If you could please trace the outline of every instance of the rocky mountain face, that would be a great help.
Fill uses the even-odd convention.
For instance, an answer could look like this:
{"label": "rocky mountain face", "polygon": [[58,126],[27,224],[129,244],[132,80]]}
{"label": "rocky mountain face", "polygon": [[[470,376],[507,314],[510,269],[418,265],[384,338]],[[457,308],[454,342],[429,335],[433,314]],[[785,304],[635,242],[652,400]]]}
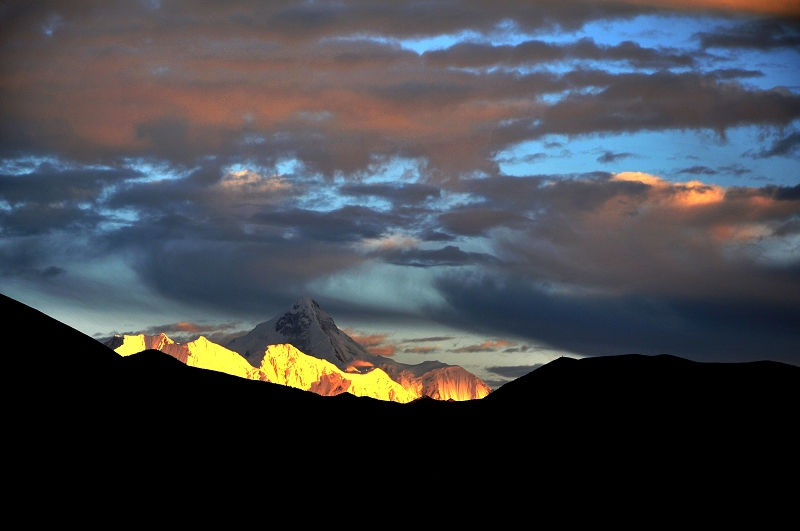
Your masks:
{"label": "rocky mountain face", "polygon": [[291,344],[302,352],[327,361],[345,370],[349,367],[358,365],[357,362],[373,358],[365,349],[337,327],[332,319],[316,302],[307,297],[302,297],[282,314],[266,322],[260,324],[247,334],[229,342],[226,347],[242,355],[253,365],[258,365],[267,345],[282,344]]}
{"label": "rocky mountain face", "polygon": [[203,337],[185,344],[176,343],[164,334],[154,336],[140,335],[117,336],[105,343],[121,355],[126,356],[150,349],[160,350],[188,365],[225,373],[248,379],[266,381],[311,391],[320,395],[329,396],[345,393],[404,403],[426,396],[439,400],[466,400],[482,398],[491,391],[479,378],[460,367],[432,361],[417,365],[405,365],[388,358],[371,354],[336,326],[332,318],[312,299],[303,297],[279,316],[259,325],[246,335],[231,341],[226,348]]}
{"label": "rocky mountain face", "polygon": [[431,361],[416,365],[402,364],[390,358],[371,354],[336,326],[332,318],[310,297],[302,297],[282,314],[257,326],[249,333],[228,343],[227,347],[243,356],[255,367],[260,364],[267,346],[274,344],[290,344],[306,354],[328,361],[348,374],[360,373],[364,375],[379,368],[393,380],[418,397],[427,396],[441,400],[467,400],[481,398],[489,394],[490,388],[475,375],[458,366],[452,366],[436,361]]}
{"label": "rocky mountain face", "polygon": [[419,395],[407,390],[400,384],[394,381],[384,372],[378,369],[365,374],[344,372],[331,363],[305,354],[289,344],[271,345],[267,346],[258,365],[254,366],[237,353],[201,337],[185,344],[176,343],[164,334],[150,336],[141,335],[116,337],[108,343],[119,355],[128,356],[149,349],[156,349],[168,354],[187,365],[224,373],[247,379],[276,383],[309,391],[325,396],[332,396],[347,392],[356,396],[365,396],[377,399],[405,403],[417,399]]}

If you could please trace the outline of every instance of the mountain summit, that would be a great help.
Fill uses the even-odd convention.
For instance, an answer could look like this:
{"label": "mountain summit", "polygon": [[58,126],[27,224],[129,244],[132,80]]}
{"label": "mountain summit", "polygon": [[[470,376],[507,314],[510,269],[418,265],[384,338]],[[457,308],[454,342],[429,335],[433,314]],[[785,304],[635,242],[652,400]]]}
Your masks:
{"label": "mountain summit", "polygon": [[418,396],[427,396],[442,400],[464,400],[482,398],[490,392],[490,388],[475,375],[458,366],[452,366],[436,361],[430,361],[415,365],[402,364],[390,358],[371,354],[345,333],[338,328],[331,317],[313,299],[303,296],[280,315],[255,327],[251,332],[228,343],[227,348],[240,354],[254,367],[262,365],[268,345],[289,344],[306,354],[330,362],[341,370],[350,373],[366,373],[378,368],[387,373],[391,379]]}
{"label": "mountain summit", "polygon": [[158,349],[187,365],[225,373],[247,379],[265,381],[302,389],[326,396],[344,393],[398,402],[409,402],[424,396],[440,400],[467,400],[486,397],[491,389],[475,375],[458,366],[452,366],[436,361],[429,361],[416,365],[406,365],[382,356],[373,355],[337,327],[332,318],[312,298],[302,297],[282,314],[255,327],[251,332],[228,343],[227,348],[216,344],[203,337],[185,344],[176,343],[164,334],[115,336],[105,344],[124,357],[150,349]]}
{"label": "mountain summit", "polygon": [[227,348],[239,353],[254,366],[259,366],[264,356],[266,346],[278,344],[290,344],[302,352],[330,362],[343,370],[358,366],[358,361],[365,361],[375,357],[367,352],[364,348],[337,327],[332,318],[313,299],[304,296],[287,309],[284,313],[255,327],[251,332],[228,343]]}

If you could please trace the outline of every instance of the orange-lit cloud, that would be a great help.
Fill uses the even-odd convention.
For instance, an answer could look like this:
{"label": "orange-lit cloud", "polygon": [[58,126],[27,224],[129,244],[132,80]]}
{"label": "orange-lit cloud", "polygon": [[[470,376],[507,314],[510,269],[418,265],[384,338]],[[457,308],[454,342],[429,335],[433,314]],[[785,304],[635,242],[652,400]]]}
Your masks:
{"label": "orange-lit cloud", "polygon": [[[366,14],[358,4],[345,3],[337,20],[318,28],[300,24],[291,31],[279,22],[283,8],[244,3],[236,7],[196,8],[191,24],[168,13],[118,11],[115,6],[63,10],[66,23],[46,39],[40,29],[52,10],[44,6],[6,29],[7,40],[15,42],[13,56],[0,72],[5,102],[0,119],[14,126],[7,134],[35,144],[36,150],[55,149],[81,159],[152,156],[187,165],[210,153],[256,155],[272,160],[287,155],[298,156],[309,168],[331,176],[338,171],[345,176],[364,171],[379,157],[406,152],[426,160],[432,175],[444,178],[476,170],[490,172],[497,167],[485,154],[549,134],[580,134],[661,129],[708,129],[717,131],[748,124],[786,126],[799,115],[793,94],[750,89],[733,91],[718,78],[698,71],[614,75],[591,71],[565,79],[539,72],[523,76],[497,68],[522,51],[485,44],[479,51],[459,53],[458,46],[423,56],[394,44],[348,38],[358,33],[389,36],[406,30],[411,35],[487,30],[502,21],[520,18],[520,24],[547,25],[549,20],[578,25],[604,16],[602,7],[571,2],[543,7],[552,16],[536,17],[513,3],[484,10],[478,3],[463,17],[419,17],[402,11]],[[632,16],[643,6],[671,9],[715,9],[798,14],[797,1],[749,2],[738,0],[633,0],[627,5],[614,1],[606,15]],[[642,46],[615,50],[609,59],[683,66],[692,64],[691,52],[676,54]],[[550,106],[530,94],[559,94],[571,87],[577,92],[591,88],[612,88],[593,98],[568,99]],[[572,47],[540,42],[546,53],[526,56],[528,65],[568,58]],[[487,71],[479,74],[456,69],[465,59],[488,57]],[[233,19],[263,16],[262,24],[234,24]],[[602,58],[610,51],[596,43],[583,42]],[[433,1],[427,8],[439,13],[453,8]],[[320,40],[318,31],[348,39]],[[643,97],[611,99],[611,95],[637,93]],[[643,127],[640,116],[649,116]]]}
{"label": "orange-lit cloud", "polygon": [[351,337],[355,341],[365,348],[370,353],[374,355],[385,356],[393,356],[396,351],[396,346],[384,344],[389,334],[387,333],[365,334],[349,329],[342,330]]}
{"label": "orange-lit cloud", "polygon": [[619,181],[642,182],[664,193],[662,199],[675,206],[684,206],[688,207],[720,202],[724,199],[725,191],[721,186],[705,184],[699,181],[680,182],[676,183],[669,182],[659,177],[640,172],[624,172],[613,175],[613,179]]}
{"label": "orange-lit cloud", "polygon": [[363,360],[354,360],[348,365],[355,367],[372,367],[375,366],[371,363],[367,361]]}
{"label": "orange-lit cloud", "polygon": [[367,349],[370,354],[382,356],[394,356],[396,349],[394,346],[379,346],[381,347],[375,346],[377,347],[368,347]]}
{"label": "orange-lit cloud", "polygon": [[179,322],[174,325],[174,330],[185,332],[201,332],[201,327],[193,323],[189,322]]}
{"label": "orange-lit cloud", "polygon": [[349,365],[345,368],[345,372],[361,372],[359,368],[369,369],[375,366],[371,363],[364,360],[354,360],[349,363]]}
{"label": "orange-lit cloud", "polygon": [[343,331],[355,341],[366,348],[381,345],[389,335],[388,333],[366,334],[350,329],[344,329]]}
{"label": "orange-lit cloud", "polygon": [[[500,254],[504,260],[517,263],[516,272],[537,279],[546,279],[547,290],[567,296],[600,296],[641,293],[686,297],[731,296],[788,301],[797,295],[782,274],[768,273],[767,264],[779,271],[793,262],[792,249],[796,231],[790,221],[800,215],[797,187],[769,187],[759,188],[725,187],[700,181],[672,182],[655,175],[638,172],[624,172],[609,178],[551,182],[537,188],[547,213],[528,223],[527,237],[503,237]],[[483,190],[487,197],[501,196],[505,202],[510,194],[521,193],[526,182],[498,180]]]}
{"label": "orange-lit cloud", "polygon": [[693,11],[706,9],[727,12],[747,12],[777,15],[784,15],[795,16],[800,15],[800,4],[794,0],[676,0],[627,0],[627,2],[637,5]]}

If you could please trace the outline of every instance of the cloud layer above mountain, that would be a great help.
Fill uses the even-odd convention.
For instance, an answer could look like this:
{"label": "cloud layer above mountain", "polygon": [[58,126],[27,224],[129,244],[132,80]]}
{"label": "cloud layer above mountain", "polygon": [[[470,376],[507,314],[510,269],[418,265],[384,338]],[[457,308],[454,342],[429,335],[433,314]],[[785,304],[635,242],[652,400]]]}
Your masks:
{"label": "cloud layer above mountain", "polygon": [[[371,315],[420,317],[483,335],[487,367],[507,344],[525,340],[581,355],[664,352],[701,359],[776,359],[800,364],[800,35],[800,11],[795,2],[640,0],[511,2],[455,1],[228,2],[224,4],[145,0],[137,2],[4,2],[0,15],[0,288],[26,302],[84,304],[98,313],[82,329],[95,334],[103,312],[126,306],[144,316],[151,306],[175,308],[142,325],[182,323],[204,309],[231,313],[231,319],[265,320],[304,293],[365,321]],[[365,331],[386,354],[425,353],[435,346],[380,342],[390,330]],[[108,293],[122,281],[132,294]],[[106,331],[129,326],[109,322]]]}

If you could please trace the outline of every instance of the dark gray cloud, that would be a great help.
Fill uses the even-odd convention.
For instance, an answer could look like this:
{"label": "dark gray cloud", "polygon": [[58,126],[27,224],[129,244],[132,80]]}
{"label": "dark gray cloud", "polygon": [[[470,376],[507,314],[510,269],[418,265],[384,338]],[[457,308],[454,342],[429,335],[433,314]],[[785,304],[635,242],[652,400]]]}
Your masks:
{"label": "dark gray cloud", "polygon": [[93,202],[104,188],[124,181],[144,177],[141,172],[125,168],[115,169],[70,168],[47,162],[36,165],[32,172],[21,174],[0,174],[0,199],[9,203],[12,207],[18,204],[33,201],[44,204],[68,202]]}
{"label": "dark gray cloud", "polygon": [[501,339],[485,341],[480,344],[475,344],[449,350],[450,352],[457,353],[491,353],[496,352],[500,349],[515,345],[516,343],[511,341]]}
{"label": "dark gray cloud", "polygon": [[765,158],[777,156],[782,156],[787,157],[796,156],[800,150],[800,131],[793,131],[783,137],[776,140],[769,149],[763,149],[754,157],[759,158]]}
{"label": "dark gray cloud", "polygon": [[105,217],[92,210],[83,209],[73,205],[49,205],[37,203],[27,203],[10,211],[0,210],[0,226],[5,236],[23,236],[49,233],[53,231],[92,229],[100,222],[105,221]]}
{"label": "dark gray cloud", "polygon": [[448,242],[456,240],[455,236],[444,233],[440,231],[432,230],[427,230],[420,235],[421,241],[430,242]]}
{"label": "dark gray cloud", "polygon": [[344,242],[355,242],[364,239],[375,239],[387,234],[390,228],[399,224],[400,219],[392,215],[379,212],[366,207],[350,205],[331,211],[323,212],[311,210],[295,209],[263,212],[253,215],[252,221],[270,227],[278,227],[289,231],[292,236],[296,235],[304,239],[319,241]]}
{"label": "dark gray cloud", "polygon": [[152,326],[139,332],[132,332],[127,335],[132,335],[140,333],[147,335],[157,335],[163,333],[175,341],[181,343],[185,343],[196,340],[202,335],[211,341],[221,345],[225,345],[231,340],[248,332],[250,330],[242,330],[240,322],[233,322],[214,324],[201,324],[190,322],[178,322]]}
{"label": "dark gray cloud", "polygon": [[558,44],[537,40],[526,41],[516,45],[496,45],[486,42],[465,42],[456,44],[446,49],[429,51],[423,54],[423,59],[431,64],[438,66],[452,66],[466,68],[529,65],[574,59],[601,61],[619,61],[626,62],[641,68],[691,67],[694,63],[694,58],[689,54],[643,47],[633,41],[626,41],[614,46],[598,45],[592,38],[584,38],[569,44]]}
{"label": "dark gray cloud", "polygon": [[597,162],[604,163],[612,163],[626,158],[635,157],[634,153],[624,152],[618,153],[614,153],[610,151],[605,151],[602,155],[597,158]]}
{"label": "dark gray cloud", "polygon": [[266,305],[272,306],[272,301],[290,301],[296,299],[298,293],[305,293],[307,284],[311,279],[322,278],[332,273],[358,265],[363,260],[346,249],[325,242],[283,242],[188,241],[177,239],[148,244],[143,238],[129,248],[138,253],[134,259],[135,270],[145,283],[162,295],[171,299],[234,312],[256,312],[262,316]]}
{"label": "dark gray cloud", "polygon": [[[492,212],[491,208],[499,210],[499,214],[487,214],[488,219],[484,220],[480,215],[472,223],[478,226],[494,221],[504,221],[503,216],[512,213],[518,215],[527,211],[542,211],[542,208],[551,209],[562,209],[567,212],[575,210],[591,210],[613,198],[620,196],[644,197],[650,188],[646,183],[631,181],[611,181],[612,174],[601,172],[572,175],[551,175],[520,177],[498,176],[483,179],[465,180],[458,184],[461,189],[487,201],[482,207],[474,207],[477,213]],[[472,210],[466,208],[455,210],[455,221],[459,221]],[[510,222],[525,224],[522,218],[512,218]]]}
{"label": "dark gray cloud", "polygon": [[691,167],[690,167],[679,170],[677,174],[702,175],[714,175],[718,173],[717,171],[707,166],[696,165]]}
{"label": "dark gray cloud", "polygon": [[668,353],[706,361],[721,359],[744,361],[760,359],[769,351],[770,358],[796,364],[796,354],[800,345],[797,326],[800,310],[796,305],[756,304],[744,299],[711,302],[694,300],[629,296],[586,296],[562,295],[532,288],[530,284],[487,277],[467,277],[460,275],[440,280],[440,292],[449,300],[450,313],[437,315],[439,319],[452,325],[479,324],[485,330],[499,330],[542,341],[557,348],[592,356],[631,353],[653,354]]}
{"label": "dark gray cloud", "polygon": [[722,173],[732,174],[737,177],[750,173],[752,173],[752,170],[743,166],[743,165],[737,163],[731,165],[718,167],[717,170]]}
{"label": "dark gray cloud", "polygon": [[0,174],[0,201],[7,202],[8,208],[0,209],[0,227],[6,236],[16,236],[42,234],[57,231],[92,230],[100,223],[109,220],[109,216],[98,211],[99,199],[102,193],[127,181],[142,178],[143,173],[129,169],[108,169],[77,168],[58,163],[47,162],[34,165],[28,172]]}
{"label": "dark gray cloud", "polygon": [[719,29],[713,32],[701,32],[696,35],[704,48],[753,48],[763,50],[767,50],[775,48],[788,48],[800,50],[800,25],[796,20],[792,21],[776,19],[757,19],[743,22],[732,27]]}
{"label": "dark gray cloud", "polygon": [[433,336],[431,337],[415,338],[403,340],[402,343],[414,343],[431,342],[435,342],[446,341],[455,339],[455,336]]}
{"label": "dark gray cloud", "polygon": [[468,236],[484,235],[493,228],[502,227],[518,227],[524,225],[529,219],[523,215],[516,212],[504,210],[495,210],[483,207],[474,207],[445,213],[438,217],[445,229],[456,234]]}
{"label": "dark gray cloud", "polygon": [[536,364],[532,365],[510,366],[490,366],[485,368],[489,372],[505,378],[515,379],[525,375],[542,366],[542,364]]}
{"label": "dark gray cloud", "polygon": [[[722,82],[712,76],[690,73],[673,73],[662,71],[651,74],[613,74],[591,71],[575,71],[565,76],[566,80],[580,86],[600,88],[596,94],[572,94],[544,110],[538,122],[532,125],[518,124],[504,127],[508,135],[519,139],[539,137],[548,134],[578,135],[593,132],[631,132],[668,129],[709,129],[723,134],[728,128],[749,124],[756,120],[766,125],[787,126],[800,116],[800,97],[784,89],[762,90],[749,89],[734,81]],[[681,94],[682,98],[675,98],[675,94]]]}
{"label": "dark gray cloud", "polygon": [[379,257],[388,263],[413,267],[458,266],[478,264],[490,264],[500,262],[497,258],[489,254],[463,251],[457,246],[448,245],[443,248],[434,250],[412,249],[387,249],[370,253],[370,256]]}
{"label": "dark gray cloud", "polygon": [[0,248],[0,276],[28,279],[40,282],[56,278],[67,273],[67,269],[54,265],[48,265],[46,249],[40,242],[23,239],[12,243],[6,242]]}
{"label": "dark gray cloud", "polygon": [[797,219],[792,219],[782,224],[774,230],[773,235],[778,237],[800,234],[800,217],[796,218]]}
{"label": "dark gray cloud", "polygon": [[748,79],[764,77],[764,73],[760,71],[735,68],[729,68],[725,69],[717,69],[708,73],[721,80]]}
{"label": "dark gray cloud", "polygon": [[400,185],[396,184],[387,183],[385,184],[348,184],[341,187],[340,190],[343,195],[358,197],[367,196],[384,198],[395,203],[406,204],[416,204],[421,203],[431,198],[437,198],[441,196],[441,190],[436,187],[420,184],[404,184]]}
{"label": "dark gray cloud", "polygon": [[771,197],[778,201],[800,201],[800,184],[790,187],[777,186],[773,185],[768,185],[759,190],[759,193],[766,196]]}

